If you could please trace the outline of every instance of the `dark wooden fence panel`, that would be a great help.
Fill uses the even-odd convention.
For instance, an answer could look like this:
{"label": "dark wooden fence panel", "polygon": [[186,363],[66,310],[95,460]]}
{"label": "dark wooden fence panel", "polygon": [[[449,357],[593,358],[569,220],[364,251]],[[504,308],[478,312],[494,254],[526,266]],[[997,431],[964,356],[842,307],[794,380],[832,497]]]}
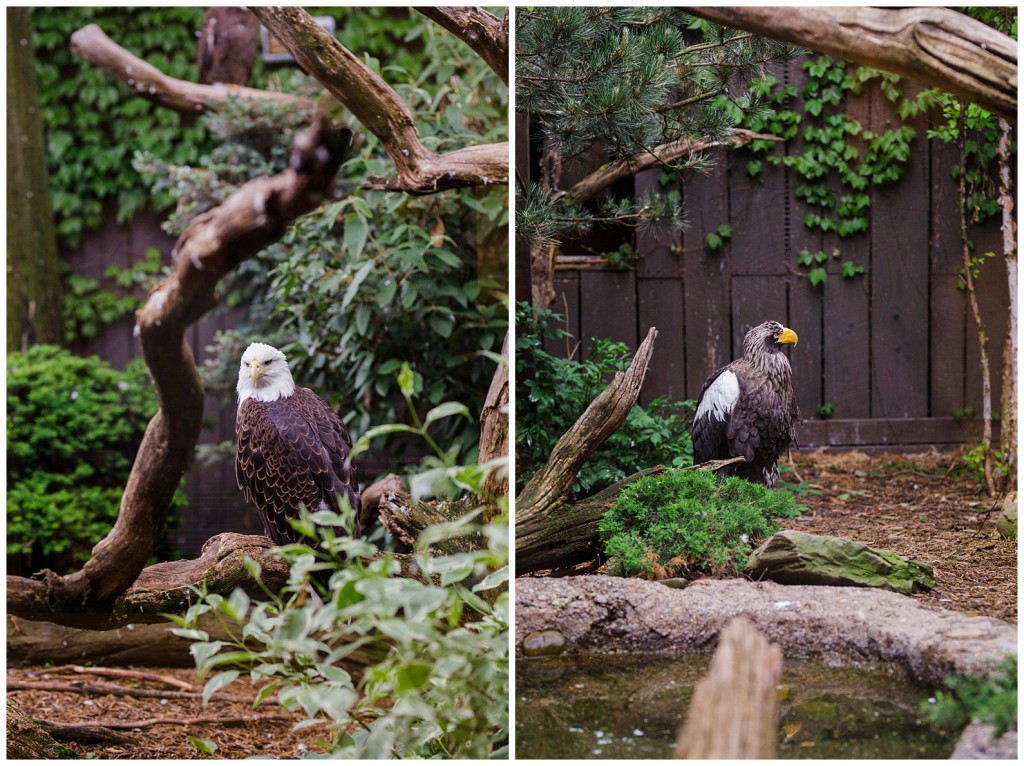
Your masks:
{"label": "dark wooden fence panel", "polygon": [[[667,182],[656,169],[639,174],[634,184],[637,197],[648,188],[681,189],[689,227],[681,233],[652,228],[637,234],[634,241],[640,260],[634,269],[621,270],[561,262],[556,273],[556,311],[567,311],[567,326],[587,351],[593,337],[611,337],[635,347],[638,335],[655,325],[660,334],[641,400],[696,398],[707,375],[739,354],[743,335],[752,325],[772,317],[797,330],[801,341],[791,354],[802,416],[801,443],[805,446],[914,447],[963,443],[980,433],[981,378],[977,337],[964,292],[956,288],[962,266],[956,188],[949,172],[958,159],[955,150],[927,138],[928,116],[914,120],[916,135],[903,179],[891,186],[873,190],[869,232],[846,238],[805,228],[804,218],[810,210],[791,195],[798,180],[786,167],[766,164],[758,179],[751,179],[745,167],[750,156],[742,152],[719,152],[710,173]],[[993,378],[993,402],[998,409],[1000,370],[1008,307],[1008,287],[1000,255],[984,264],[979,282]],[[846,110],[867,128],[879,133],[897,122],[893,106],[871,88],[864,95],[849,98]],[[826,283],[812,287],[797,259],[801,250],[829,253]],[[1002,250],[997,221],[969,231],[979,253]],[[723,224],[731,225],[732,235],[721,250],[711,251],[704,238]],[[782,80],[801,86],[805,77],[798,61],[783,70]],[[863,265],[865,273],[850,279],[841,275],[845,260]],[[547,344],[552,353],[566,353],[565,343]],[[959,418],[967,407],[977,413],[972,421]]]}

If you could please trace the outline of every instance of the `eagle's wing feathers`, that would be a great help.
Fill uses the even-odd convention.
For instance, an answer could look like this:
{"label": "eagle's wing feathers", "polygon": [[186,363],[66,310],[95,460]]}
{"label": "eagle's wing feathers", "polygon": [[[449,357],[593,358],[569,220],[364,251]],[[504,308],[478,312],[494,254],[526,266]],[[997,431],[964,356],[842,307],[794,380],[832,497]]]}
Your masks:
{"label": "eagle's wing feathers", "polygon": [[716,371],[705,383],[698,399],[692,430],[695,464],[729,457],[727,432],[730,419],[740,394],[739,382],[730,365]]}
{"label": "eagle's wing feathers", "polygon": [[237,424],[236,478],[248,501],[254,504],[260,512],[267,536],[279,544],[296,541],[298,537],[287,520],[296,516],[301,504],[310,510],[338,510],[337,493],[347,494],[353,507],[358,509],[358,499],[352,487],[352,469],[348,462],[351,441],[342,423],[326,404],[307,389],[296,389],[294,396],[272,402],[262,402],[249,398],[241,404]]}

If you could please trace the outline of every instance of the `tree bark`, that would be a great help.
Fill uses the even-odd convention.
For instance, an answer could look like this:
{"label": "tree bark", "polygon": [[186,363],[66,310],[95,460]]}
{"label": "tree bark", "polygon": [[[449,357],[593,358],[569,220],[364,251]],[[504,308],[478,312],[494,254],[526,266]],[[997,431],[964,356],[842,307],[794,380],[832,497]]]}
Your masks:
{"label": "tree bark", "polygon": [[252,11],[262,23],[289,51],[298,63],[354,114],[361,123],[378,137],[394,164],[398,175],[396,180],[370,176],[363,188],[419,194],[432,194],[446,189],[507,184],[509,172],[509,147],[507,143],[472,146],[438,155],[425,147],[420,141],[413,114],[393,89],[312,19],[304,10],[294,7],[252,7]]}
{"label": "tree bark", "polygon": [[509,80],[509,52],[508,48],[509,26],[509,10],[500,20],[488,12],[481,9],[468,7],[416,7],[416,10],[462,40],[489,65],[507,87]]}
{"label": "tree bark", "polygon": [[[509,467],[507,459],[509,454],[509,332],[506,333],[501,352],[504,363],[497,366],[488,391],[480,419],[481,427],[478,462],[482,465],[492,464],[482,486],[482,500],[485,506],[484,521],[489,522],[502,513],[508,513],[507,503],[504,510],[499,507],[499,500],[509,496]],[[503,459],[503,464],[493,464]]]}
{"label": "tree bark", "polygon": [[6,755],[8,759],[19,760],[65,759],[78,757],[75,752],[59,744],[53,737],[26,715],[14,701],[8,696],[6,714]]}
{"label": "tree bark", "polygon": [[7,9],[7,351],[25,350],[32,345],[44,343],[60,345],[63,339],[62,296],[56,235],[54,225],[35,60],[31,44],[31,27],[28,7]]}
{"label": "tree bark", "polygon": [[71,50],[112,77],[130,86],[135,94],[160,105],[183,113],[196,115],[219,108],[230,96],[243,101],[278,103],[299,110],[313,111],[315,104],[311,99],[281,92],[267,91],[234,85],[204,85],[167,76],[149,63],[135,56],[111,40],[97,24],[91,24],[76,31],[71,38]]}
{"label": "tree bark", "polygon": [[857,7],[750,7],[694,7],[687,10],[708,20],[807,47],[826,54],[920,80],[960,96],[989,110],[1015,124],[1017,105],[1017,43],[1013,39],[970,17],[947,8],[931,7],[896,9]]}
{"label": "tree bark", "polygon": [[1006,120],[999,119],[1000,134],[997,153],[999,164],[1000,188],[999,199],[1002,210],[1002,221],[1003,247],[1009,294],[1007,333],[1003,349],[1000,446],[1002,454],[1002,463],[1006,470],[1008,486],[1003,489],[1012,489],[1016,486],[1018,447],[1016,438],[1017,430],[1017,260],[1016,225],[1013,213],[1014,201],[1010,145],[1012,137],[1011,127]]}
{"label": "tree bark", "polygon": [[775,759],[777,754],[778,686],[782,670],[782,652],[759,633],[753,623],[744,617],[735,617],[721,632],[718,645],[708,674],[697,683],[685,722],[677,737],[676,758],[717,760],[722,759]]}
{"label": "tree bark", "polygon": [[572,556],[562,555],[558,550],[562,544],[560,531],[577,525],[570,517],[574,512],[570,499],[571,491],[578,470],[594,451],[620,427],[637,400],[653,350],[657,329],[651,328],[635,354],[632,364],[626,371],[617,373],[608,387],[597,397],[569,430],[560,438],[546,464],[530,480],[516,499],[516,553],[517,575],[556,565],[567,565],[582,553],[574,548]]}

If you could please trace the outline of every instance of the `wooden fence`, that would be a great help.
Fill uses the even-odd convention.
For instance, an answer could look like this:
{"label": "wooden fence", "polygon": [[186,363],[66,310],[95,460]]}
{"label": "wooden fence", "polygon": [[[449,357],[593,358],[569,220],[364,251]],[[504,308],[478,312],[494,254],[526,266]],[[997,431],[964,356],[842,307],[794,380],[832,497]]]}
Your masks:
{"label": "wooden fence", "polygon": [[[808,207],[793,198],[794,174],[783,166],[767,165],[761,179],[752,180],[744,169],[750,155],[743,151],[721,151],[709,176],[688,177],[680,188],[689,226],[683,233],[658,230],[636,235],[633,243],[640,260],[634,269],[618,270],[587,259],[582,267],[566,247],[556,269],[554,309],[565,314],[567,327],[582,343],[579,353],[586,354],[592,338],[613,338],[635,348],[651,326],[659,333],[642,400],[665,395],[675,400],[696,398],[707,375],[739,354],[744,332],[765,319],[778,319],[798,332],[800,343],[790,354],[803,422],[799,430],[801,446],[916,447],[962,443],[980,435],[981,387],[978,340],[964,292],[956,288],[962,264],[956,187],[949,172],[958,159],[955,150],[927,137],[928,118],[922,115],[911,122],[917,133],[903,178],[895,184],[871,191],[870,231],[844,239],[804,227]],[[1007,326],[1008,286],[1001,256],[984,265],[979,282],[982,311],[989,334],[995,411],[999,406],[1002,349]],[[893,106],[872,88],[846,103],[848,113],[875,132],[898,122]],[[798,251],[839,251],[842,258],[829,260],[827,281],[813,287],[796,261]],[[528,179],[536,163],[537,142],[530,143],[526,122],[520,117],[517,139],[517,173]],[[970,230],[977,252],[1003,252],[997,221]],[[732,235],[720,252],[711,252],[704,237],[723,223],[731,225]],[[522,249],[518,247],[517,297],[530,294]],[[804,75],[798,60],[783,69],[780,81],[802,85]],[[634,194],[658,184],[658,170],[635,176]],[[839,264],[848,259],[865,266],[864,276],[842,278]],[[549,352],[565,355],[565,343],[551,343]],[[961,417],[967,408],[974,408],[974,418]],[[574,177],[591,168],[572,169]]]}

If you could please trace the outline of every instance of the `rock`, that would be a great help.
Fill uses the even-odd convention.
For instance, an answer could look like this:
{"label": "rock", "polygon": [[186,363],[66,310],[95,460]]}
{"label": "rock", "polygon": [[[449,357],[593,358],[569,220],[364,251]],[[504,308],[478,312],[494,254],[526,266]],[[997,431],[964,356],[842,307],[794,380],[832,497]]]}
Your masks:
{"label": "rock", "polygon": [[749,558],[745,571],[755,579],[770,579],[778,583],[791,584],[874,587],[905,594],[929,590],[935,586],[932,568],[888,550],[870,548],[866,545],[841,538],[815,535],[791,530],[784,530],[765,541]]}
{"label": "rock", "polygon": [[1003,539],[1017,540],[1017,501],[1016,492],[1010,492],[1004,500],[1002,511],[996,522],[996,527],[999,534]]}
{"label": "rock", "polygon": [[[516,653],[523,657],[523,639],[533,631],[558,630],[567,641],[563,657],[609,653],[678,653],[704,651],[714,648],[718,634],[734,616],[746,615],[771,642],[779,645],[785,655],[814,657],[833,664],[890,663],[924,685],[940,686],[948,675],[987,675],[1005,655],[1017,653],[1017,626],[991,617],[977,617],[927,606],[910,597],[879,589],[790,585],[745,580],[697,580],[681,591],[641,579],[589,575],[558,578],[519,578],[515,584]],[[606,604],[595,604],[596,595],[606,596]]]}
{"label": "rock", "polygon": [[1001,737],[995,738],[995,726],[974,721],[967,726],[962,733],[950,759],[1014,760],[1017,756],[1017,730],[1007,730]]}
{"label": "rock", "polygon": [[567,643],[565,636],[557,630],[548,629],[548,630],[535,631],[525,636],[522,641],[522,650],[524,655],[528,657],[544,657],[557,656],[565,651]]}

